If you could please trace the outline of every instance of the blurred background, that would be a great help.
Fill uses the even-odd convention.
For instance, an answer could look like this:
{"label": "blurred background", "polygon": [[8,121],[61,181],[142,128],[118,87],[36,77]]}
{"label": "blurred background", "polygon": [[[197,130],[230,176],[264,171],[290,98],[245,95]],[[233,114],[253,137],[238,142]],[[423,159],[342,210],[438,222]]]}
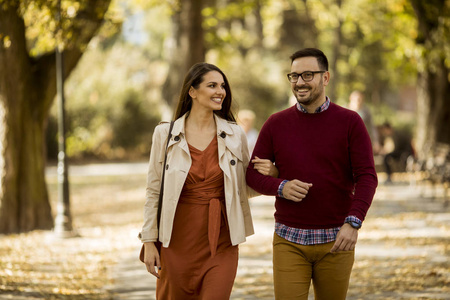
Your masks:
{"label": "blurred background", "polygon": [[[290,85],[285,75],[290,71],[290,55],[301,48],[314,47],[322,49],[329,58],[331,81],[326,93],[334,103],[356,110],[363,118],[371,136],[380,184],[407,182],[409,187],[424,182],[439,186],[443,200],[438,210],[448,211],[447,191],[450,173],[450,0],[444,0],[112,0],[0,0],[0,230],[3,246],[0,250],[0,290],[19,291],[22,286],[11,283],[20,280],[11,275],[33,269],[22,255],[17,256],[17,248],[31,251],[27,241],[40,242],[42,236],[34,230],[52,230],[58,204],[56,166],[58,155],[58,122],[56,49],[63,54],[66,140],[66,158],[75,171],[71,176],[72,207],[79,233],[85,237],[104,237],[110,222],[95,216],[95,212],[124,211],[132,207],[134,212],[119,223],[134,232],[139,221],[145,186],[145,162],[148,158],[153,130],[161,120],[170,121],[185,72],[196,62],[204,61],[218,65],[229,78],[234,99],[234,112],[250,111],[251,119],[248,130],[258,131],[271,114],[292,105]],[[121,172],[123,165],[113,165],[113,171],[98,172],[103,163],[129,163],[135,174]],[[96,179],[76,167],[96,163]],[[101,253],[99,261],[114,262],[95,246],[90,253]],[[101,295],[95,290],[104,283],[96,283],[90,289],[92,295]],[[117,206],[99,199],[106,194]],[[110,247],[116,250],[124,245],[121,240]],[[446,230],[444,242],[447,252],[449,237]],[[442,225],[449,228],[449,219]]]}
{"label": "blurred background", "polygon": [[[147,155],[152,128],[162,119],[170,120],[185,71],[195,62],[204,61],[216,64],[225,71],[230,80],[236,103],[235,111],[248,108],[256,113],[255,128],[259,128],[270,114],[290,106],[290,87],[285,75],[290,69],[289,55],[304,47],[319,47],[330,59],[331,85],[326,92],[335,103],[346,106],[352,91],[361,90],[377,126],[389,121],[394,127],[402,127],[418,138],[418,143],[428,142],[417,130],[418,127],[435,126],[436,136],[427,138],[450,143],[448,101],[450,53],[448,5],[443,1],[378,1],[364,0],[294,1],[244,0],[162,1],[111,1],[102,27],[85,46],[84,53],[68,78],[66,92],[68,131],[67,151],[70,158],[124,159],[141,158]],[[51,11],[28,6],[24,17],[30,16],[28,38],[32,41],[31,56],[39,56],[53,48],[54,39],[46,27],[52,26]],[[55,159],[57,155],[56,110],[55,104],[50,112],[47,130],[47,159]],[[76,18],[83,1],[62,1],[63,17],[67,23]],[[74,37],[66,36],[73,43],[77,42]],[[67,24],[67,36],[72,24]],[[84,1],[86,6],[96,3]],[[435,121],[428,117],[428,113],[434,116]],[[426,133],[431,133],[430,129],[423,128]]]}

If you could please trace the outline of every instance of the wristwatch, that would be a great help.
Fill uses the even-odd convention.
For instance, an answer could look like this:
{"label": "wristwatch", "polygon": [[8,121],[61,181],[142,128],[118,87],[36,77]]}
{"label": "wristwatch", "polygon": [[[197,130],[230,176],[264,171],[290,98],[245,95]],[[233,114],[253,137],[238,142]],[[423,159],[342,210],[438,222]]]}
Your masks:
{"label": "wristwatch", "polygon": [[362,225],[360,223],[353,221],[347,221],[344,223],[347,223],[352,227],[358,230],[359,229],[360,229]]}

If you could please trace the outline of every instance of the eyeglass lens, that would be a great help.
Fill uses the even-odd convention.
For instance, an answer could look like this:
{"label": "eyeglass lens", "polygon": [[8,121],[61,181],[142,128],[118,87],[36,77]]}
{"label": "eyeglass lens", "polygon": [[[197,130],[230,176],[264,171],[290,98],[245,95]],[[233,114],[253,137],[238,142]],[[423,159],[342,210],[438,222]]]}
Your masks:
{"label": "eyeglass lens", "polygon": [[295,83],[298,81],[300,75],[303,81],[308,82],[308,81],[312,81],[314,77],[314,72],[304,72],[300,74],[294,73],[288,74],[288,80],[289,78],[290,82]]}

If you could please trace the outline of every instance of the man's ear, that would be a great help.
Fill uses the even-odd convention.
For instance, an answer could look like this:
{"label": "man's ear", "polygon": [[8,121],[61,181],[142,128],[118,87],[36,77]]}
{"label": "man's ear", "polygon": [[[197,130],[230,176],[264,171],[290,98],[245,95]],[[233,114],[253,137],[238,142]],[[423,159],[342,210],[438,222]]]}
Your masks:
{"label": "man's ear", "polygon": [[189,95],[192,99],[196,98],[196,89],[195,89],[191,86],[189,90]]}
{"label": "man's ear", "polygon": [[324,86],[327,86],[329,84],[330,78],[330,73],[331,72],[327,71],[323,74],[323,82]]}

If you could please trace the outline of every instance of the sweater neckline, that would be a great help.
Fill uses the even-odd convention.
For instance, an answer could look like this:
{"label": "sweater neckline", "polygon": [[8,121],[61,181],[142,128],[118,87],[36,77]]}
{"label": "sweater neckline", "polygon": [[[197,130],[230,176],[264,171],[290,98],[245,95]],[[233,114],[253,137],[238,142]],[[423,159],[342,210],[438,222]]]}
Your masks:
{"label": "sweater neckline", "polygon": [[297,104],[296,104],[292,107],[293,111],[294,109],[298,115],[303,117],[314,118],[328,114],[330,110],[334,110],[335,106],[335,104],[331,102],[328,108],[324,111],[317,113],[305,113],[301,111],[297,108]]}

